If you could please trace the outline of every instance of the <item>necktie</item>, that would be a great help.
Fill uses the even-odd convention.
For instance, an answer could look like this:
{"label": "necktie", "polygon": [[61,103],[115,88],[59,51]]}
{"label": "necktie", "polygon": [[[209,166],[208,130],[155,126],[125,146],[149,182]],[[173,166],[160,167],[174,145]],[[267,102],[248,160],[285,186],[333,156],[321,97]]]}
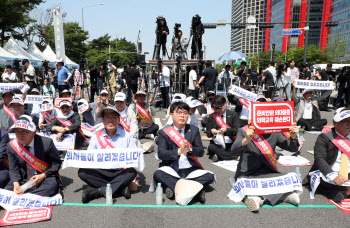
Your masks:
{"label": "necktie", "polygon": [[[179,170],[179,160],[177,159],[173,162],[172,167],[177,173]],[[182,130],[180,129],[176,131],[180,132],[178,133],[181,135]]]}
{"label": "necktie", "polygon": [[341,155],[340,166],[339,171],[339,175],[344,177],[347,178],[348,178],[348,171],[349,159],[343,152]]}
{"label": "necktie", "polygon": [[[34,177],[34,172],[35,172],[34,168],[28,163],[26,164],[27,168],[27,177],[28,181],[33,175]],[[24,147],[30,154],[30,146],[24,146]]]}

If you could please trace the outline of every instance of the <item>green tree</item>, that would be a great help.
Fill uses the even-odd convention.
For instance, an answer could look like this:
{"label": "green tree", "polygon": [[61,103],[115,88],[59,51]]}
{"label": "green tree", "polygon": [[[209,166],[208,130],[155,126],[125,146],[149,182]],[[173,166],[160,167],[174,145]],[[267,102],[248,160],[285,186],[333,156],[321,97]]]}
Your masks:
{"label": "green tree", "polygon": [[340,35],[340,30],[338,30],[337,35],[330,38],[328,42],[328,44],[325,50],[326,51],[328,52],[332,60],[338,57],[342,57],[343,56],[347,53],[348,41],[345,36],[346,35]]}
{"label": "green tree", "polygon": [[38,5],[44,1],[42,0],[2,0],[0,4],[0,37],[1,47],[3,47],[6,38],[5,35],[6,32],[10,32],[12,36],[16,39],[20,40],[24,40],[23,34],[18,30],[21,29],[26,28],[29,24],[35,21],[29,16],[29,12],[35,8]]}
{"label": "green tree", "polygon": [[[85,55],[87,50],[87,46],[85,42],[88,38],[88,32],[83,30],[79,25],[77,22],[68,22],[63,24],[64,36],[65,46],[65,50],[66,56],[67,56],[73,61],[77,63],[79,63],[81,58],[86,56]],[[55,44],[53,27],[52,25],[48,34],[50,35],[50,36],[48,40],[51,47],[55,47]]]}

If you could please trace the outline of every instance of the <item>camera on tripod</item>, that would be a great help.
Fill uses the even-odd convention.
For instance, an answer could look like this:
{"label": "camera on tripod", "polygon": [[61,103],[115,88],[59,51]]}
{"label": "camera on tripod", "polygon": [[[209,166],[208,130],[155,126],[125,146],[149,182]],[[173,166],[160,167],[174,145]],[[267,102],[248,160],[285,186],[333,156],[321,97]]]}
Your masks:
{"label": "camera on tripod", "polygon": [[45,67],[43,68],[48,69],[49,65],[49,61],[45,60],[43,61],[42,62],[42,67]]}
{"label": "camera on tripod", "polygon": [[19,69],[20,67],[20,63],[21,61],[20,60],[16,58],[16,59],[13,60],[13,66],[15,69]]}

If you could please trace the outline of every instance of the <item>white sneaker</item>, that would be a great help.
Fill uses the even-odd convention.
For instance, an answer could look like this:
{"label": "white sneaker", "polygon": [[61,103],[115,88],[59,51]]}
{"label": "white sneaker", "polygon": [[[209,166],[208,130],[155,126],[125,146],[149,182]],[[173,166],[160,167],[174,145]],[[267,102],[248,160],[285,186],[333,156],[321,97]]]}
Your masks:
{"label": "white sneaker", "polygon": [[298,194],[294,193],[291,194],[283,201],[291,204],[292,204],[296,206],[298,206],[300,203],[300,199]]}
{"label": "white sneaker", "polygon": [[245,197],[244,202],[248,208],[251,212],[258,211],[261,205],[262,205],[262,204],[261,200],[262,201],[260,197],[247,197],[249,196]]}

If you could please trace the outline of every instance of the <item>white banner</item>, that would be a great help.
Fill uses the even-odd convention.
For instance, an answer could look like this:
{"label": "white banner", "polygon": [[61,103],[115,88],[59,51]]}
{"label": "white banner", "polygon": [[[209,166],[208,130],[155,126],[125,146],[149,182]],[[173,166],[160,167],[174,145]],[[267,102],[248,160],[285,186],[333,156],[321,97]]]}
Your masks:
{"label": "white banner", "polygon": [[333,81],[322,81],[306,80],[302,80],[296,79],[295,82],[295,87],[298,88],[304,89],[321,90],[334,90]]}
{"label": "white banner", "polygon": [[53,10],[53,20],[54,28],[55,42],[56,58],[58,59],[62,58],[64,62],[65,63],[66,63],[65,46],[64,37],[63,24],[62,13],[62,9],[61,4],[54,9]]}
{"label": "white banner", "polygon": [[52,205],[59,205],[63,203],[62,195],[58,194],[54,195],[56,196],[50,197],[45,197],[29,193],[26,193],[22,195],[18,195],[14,192],[8,190],[0,189],[0,206],[1,206],[5,209],[10,211],[11,210],[22,208],[39,208]]}
{"label": "white banner", "polygon": [[25,85],[21,83],[0,83],[0,93],[5,93],[3,92],[11,91],[16,89],[20,89],[21,90]]}
{"label": "white banner", "polygon": [[53,141],[58,151],[65,151],[70,149],[74,149],[75,145],[75,137],[76,137],[75,133],[73,134],[65,134],[63,135],[61,140],[57,140],[56,137],[57,134],[52,134],[48,132],[44,131],[41,131],[41,132],[37,134],[39,135],[51,138]]}
{"label": "white banner", "polygon": [[234,85],[232,85],[232,87],[229,91],[228,93],[244,98],[250,101],[255,102],[257,98],[258,95],[249,91]]}
{"label": "white banner", "polygon": [[[323,181],[324,181],[331,184],[336,185],[333,181],[328,180],[319,170],[317,170],[310,173],[309,172],[310,178],[310,184],[311,188],[310,195],[310,199],[314,199],[314,196],[318,186],[319,186],[322,177]],[[350,187],[350,182],[345,182],[342,186],[346,187]],[[334,172],[330,175],[334,175],[338,176],[338,173],[336,172]]]}
{"label": "white banner", "polygon": [[228,195],[228,198],[235,202],[239,202],[243,200],[245,196],[260,196],[276,194],[282,193],[295,192],[300,195],[303,191],[301,182],[298,177],[296,173],[289,173],[282,176],[270,178],[259,178],[253,179],[243,178],[239,178],[234,185],[233,188]]}
{"label": "white banner", "polygon": [[[51,98],[48,96],[32,95],[26,95],[26,98],[24,102],[26,104],[42,104],[43,100],[44,99]],[[16,94],[15,97],[23,98],[21,94]]]}
{"label": "white banner", "polygon": [[143,148],[114,148],[112,149],[83,150],[68,150],[65,157],[62,167],[64,169],[68,167],[82,168],[103,169],[110,169],[125,168],[136,167],[139,171],[143,171],[145,165],[144,161]]}

